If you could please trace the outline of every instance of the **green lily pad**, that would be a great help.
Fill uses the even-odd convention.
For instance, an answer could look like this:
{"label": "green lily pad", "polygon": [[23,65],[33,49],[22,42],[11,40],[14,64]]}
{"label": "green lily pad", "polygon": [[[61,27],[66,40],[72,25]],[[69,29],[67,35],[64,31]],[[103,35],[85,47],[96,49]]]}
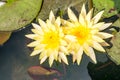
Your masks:
{"label": "green lily pad", "polygon": [[102,10],[106,10],[105,11],[103,15],[103,17],[109,17],[118,13],[120,10],[119,3],[120,5],[120,0],[93,0],[93,2],[95,10],[95,14]]}
{"label": "green lily pad", "polygon": [[74,7],[79,13],[83,4],[84,3],[88,0],[44,0],[43,5],[41,9],[41,11],[38,16],[38,18],[46,20],[44,19],[47,19],[51,10],[54,12],[55,15],[59,9],[63,12],[65,12],[68,8],[69,7]]}
{"label": "green lily pad", "polygon": [[117,22],[116,20],[112,26],[115,26],[120,28],[120,19],[117,19]]}
{"label": "green lily pad", "polygon": [[42,0],[15,0],[14,2],[8,3],[7,3],[1,7],[0,8],[0,17],[1,15],[0,20],[0,31],[13,31],[21,28],[30,23],[37,15],[38,14],[41,7]]}
{"label": "green lily pad", "polygon": [[112,60],[118,65],[120,65],[120,32],[119,32],[115,34],[111,41],[113,45],[112,48],[108,49],[107,51],[110,58]]}
{"label": "green lily pad", "polygon": [[7,3],[11,3],[17,0],[7,0]]}

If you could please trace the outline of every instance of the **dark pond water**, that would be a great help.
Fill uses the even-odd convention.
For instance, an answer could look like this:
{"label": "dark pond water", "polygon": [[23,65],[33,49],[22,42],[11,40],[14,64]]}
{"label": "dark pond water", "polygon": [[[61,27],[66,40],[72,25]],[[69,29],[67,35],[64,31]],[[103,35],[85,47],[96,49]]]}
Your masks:
{"label": "dark pond water", "polygon": [[[29,56],[31,52],[31,49],[26,46],[29,42],[31,42],[27,37],[26,39],[25,34],[31,33],[30,28],[31,30],[31,26],[27,27],[27,28],[17,32],[13,32],[13,33],[10,39],[2,46],[0,46],[0,80],[32,80],[32,78],[28,75],[27,70],[29,67],[33,66],[40,65],[39,63],[38,56],[32,57]],[[80,66],[79,66],[76,64],[74,64],[70,61],[71,62],[70,65],[66,66],[67,65],[62,66],[64,65],[57,63],[56,65],[54,62],[53,68],[58,70],[59,71],[64,75],[57,80],[91,80],[91,79],[88,73],[87,69],[87,65],[89,61],[89,60],[85,55],[84,57]],[[44,66],[49,67],[47,62],[43,64]],[[44,79],[47,80],[52,80],[50,79]]]}
{"label": "dark pond water", "polygon": [[[40,66],[38,56],[32,57],[29,56],[31,52],[31,49],[26,46],[27,44],[31,42],[28,38],[25,37],[26,34],[31,33],[30,28],[31,30],[31,24],[30,26],[22,30],[17,32],[13,32],[13,33],[10,39],[2,46],[0,46],[0,80],[34,80],[29,76],[27,71],[29,67],[34,66]],[[101,57],[101,60],[98,61],[104,61],[95,65],[91,63],[89,63],[89,59],[88,57],[84,55],[81,64],[78,66],[77,64],[73,64],[71,60],[69,60],[69,64],[68,66],[63,64],[56,63],[51,67],[61,72],[63,76],[59,77],[58,79],[56,78],[51,79],[48,77],[47,79],[46,75],[43,79],[39,79],[41,80],[120,80],[120,67],[115,65],[114,63],[107,59],[106,55],[99,55],[96,57]],[[42,66],[49,67],[48,63],[46,61],[45,63],[41,65]],[[69,58],[71,58],[70,56]],[[90,77],[89,75],[90,73]],[[92,79],[91,78],[92,76]]]}

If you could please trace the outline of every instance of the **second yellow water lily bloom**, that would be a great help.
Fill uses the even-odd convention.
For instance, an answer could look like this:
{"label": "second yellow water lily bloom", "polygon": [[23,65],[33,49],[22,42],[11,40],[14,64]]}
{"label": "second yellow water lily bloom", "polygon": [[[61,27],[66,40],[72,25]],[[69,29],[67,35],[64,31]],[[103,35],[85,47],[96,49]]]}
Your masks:
{"label": "second yellow water lily bloom", "polygon": [[48,18],[45,23],[43,20],[39,19],[40,26],[36,24],[33,23],[32,26],[33,24],[34,29],[32,29],[33,34],[29,34],[25,36],[27,37],[34,40],[32,43],[28,44],[29,47],[34,47],[34,51],[31,53],[31,57],[32,56],[39,54],[40,54],[39,60],[40,58],[40,64],[42,64],[48,57],[49,59],[49,63],[51,67],[52,65],[54,60],[61,62],[62,61],[67,64],[68,64],[68,62],[66,56],[67,55],[69,54],[66,47],[67,47],[68,44],[67,44],[64,33],[63,32],[61,26],[60,28],[61,22],[60,17],[56,17],[58,18],[56,20],[55,17],[52,11],[51,11],[49,16],[49,20]]}
{"label": "second yellow water lily bloom", "polygon": [[101,46],[108,46],[108,45],[104,40],[104,39],[112,37],[114,35],[108,34],[110,33],[102,32],[102,30],[103,30],[110,26],[112,23],[97,22],[100,20],[100,19],[104,11],[99,12],[96,16],[92,17],[93,9],[91,10],[87,13],[86,12],[85,5],[83,5],[81,11],[80,15],[79,13],[79,18],[76,17],[76,16],[70,8],[68,8],[68,13],[69,21],[65,20],[62,19],[62,23],[64,26],[64,31],[67,36],[66,36],[68,40],[69,44],[68,48],[70,53],[73,55],[73,62],[77,61],[77,62],[79,65],[82,58],[83,53],[84,53],[91,58],[94,62],[95,63],[97,62],[96,59],[95,55],[94,50],[95,49],[99,51],[105,52],[105,49]]}

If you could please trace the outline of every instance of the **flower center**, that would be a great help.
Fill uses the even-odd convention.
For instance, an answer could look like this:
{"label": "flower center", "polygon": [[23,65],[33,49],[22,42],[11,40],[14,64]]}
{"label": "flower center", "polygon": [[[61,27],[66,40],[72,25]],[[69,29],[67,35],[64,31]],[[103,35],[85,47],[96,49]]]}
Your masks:
{"label": "flower center", "polygon": [[80,45],[82,45],[88,40],[91,38],[90,29],[90,28],[83,26],[79,26],[74,28],[73,27],[71,34],[75,36],[76,36],[77,39]]}
{"label": "flower center", "polygon": [[52,31],[48,31],[50,32],[46,32],[44,35],[44,38],[42,42],[42,43],[47,45],[46,46],[46,47],[44,48],[49,49],[47,48],[52,49],[58,48],[59,44],[59,36],[58,32]]}

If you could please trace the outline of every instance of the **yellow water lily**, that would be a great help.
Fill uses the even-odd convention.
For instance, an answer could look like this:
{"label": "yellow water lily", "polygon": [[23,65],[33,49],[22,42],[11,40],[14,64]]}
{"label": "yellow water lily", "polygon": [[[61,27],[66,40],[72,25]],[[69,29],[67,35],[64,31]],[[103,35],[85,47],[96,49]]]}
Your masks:
{"label": "yellow water lily", "polygon": [[93,9],[91,9],[87,14],[86,12],[85,5],[83,5],[81,11],[81,13],[79,15],[79,19],[77,19],[77,18],[73,11],[69,8],[68,9],[68,13],[69,21],[65,20],[62,19],[62,24],[66,27],[62,27],[64,28],[64,33],[68,36],[66,36],[68,39],[69,44],[68,48],[70,52],[73,56],[73,62],[77,61],[77,65],[78,63],[79,65],[82,58],[83,52],[92,59],[94,63],[98,62],[96,61],[96,57],[94,52],[94,48],[95,49],[99,51],[105,52],[105,49],[101,46],[108,46],[108,45],[104,40],[104,39],[112,37],[114,35],[108,34],[110,33],[102,32],[102,30],[103,30],[110,26],[113,23],[98,22],[100,19],[104,11],[99,12],[96,16],[92,17]]}
{"label": "yellow water lily", "polygon": [[34,24],[34,23],[32,24],[34,28],[35,29],[32,29],[33,34],[29,34],[25,36],[27,37],[34,40],[32,43],[28,44],[29,47],[34,47],[34,51],[31,53],[31,57],[32,56],[39,54],[40,54],[39,60],[40,58],[40,64],[42,64],[48,57],[49,59],[49,65],[52,66],[54,60],[61,62],[62,61],[67,64],[68,64],[67,57],[65,56],[69,54],[66,47],[68,46],[66,45],[68,45],[66,41],[65,36],[61,27],[60,28],[61,24],[61,20],[60,17],[56,17],[58,18],[56,20],[55,17],[52,11],[51,10],[49,17],[50,18],[46,20],[46,22],[40,19],[39,20],[39,24],[41,25]]}

